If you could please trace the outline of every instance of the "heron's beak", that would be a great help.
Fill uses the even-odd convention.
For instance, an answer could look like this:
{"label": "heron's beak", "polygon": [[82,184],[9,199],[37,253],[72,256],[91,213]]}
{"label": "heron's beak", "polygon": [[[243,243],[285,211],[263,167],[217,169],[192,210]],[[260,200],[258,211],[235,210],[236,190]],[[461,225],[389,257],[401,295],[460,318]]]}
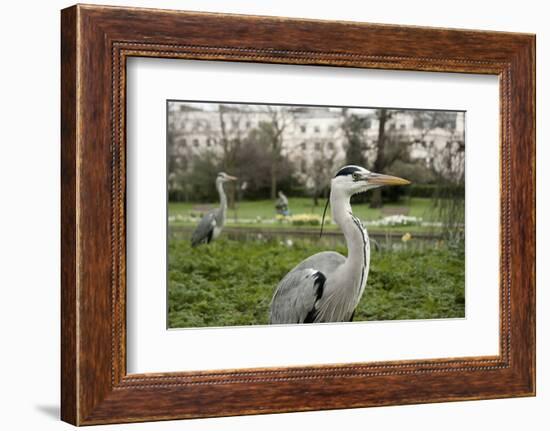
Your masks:
{"label": "heron's beak", "polygon": [[369,184],[376,185],[385,186],[387,185],[391,186],[402,185],[406,185],[410,184],[410,181],[399,177],[388,175],[373,173],[367,174],[365,180],[367,180]]}
{"label": "heron's beak", "polygon": [[236,181],[238,178],[234,176],[228,175],[226,176],[227,180]]}

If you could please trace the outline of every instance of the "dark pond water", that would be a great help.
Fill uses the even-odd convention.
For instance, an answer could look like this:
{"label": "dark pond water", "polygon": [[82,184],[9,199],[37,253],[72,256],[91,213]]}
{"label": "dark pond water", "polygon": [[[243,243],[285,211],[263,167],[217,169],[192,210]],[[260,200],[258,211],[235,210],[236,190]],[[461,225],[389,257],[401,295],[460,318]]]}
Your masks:
{"label": "dark pond water", "polygon": [[[249,227],[225,227],[223,231],[223,236],[233,240],[244,241],[268,241],[275,240],[284,242],[290,245],[295,241],[320,243],[328,245],[339,245],[344,244],[344,235],[339,231],[324,231],[322,238],[319,238],[319,230],[294,228],[284,229],[272,229]],[[441,241],[441,235],[423,232],[421,233],[410,232],[410,239],[404,238],[404,232],[386,231],[377,231],[369,230],[369,237],[374,247],[381,248],[392,248],[407,243],[407,247],[429,247],[434,245]],[[183,226],[170,226],[169,231],[169,238],[179,240],[189,240],[195,227]]]}

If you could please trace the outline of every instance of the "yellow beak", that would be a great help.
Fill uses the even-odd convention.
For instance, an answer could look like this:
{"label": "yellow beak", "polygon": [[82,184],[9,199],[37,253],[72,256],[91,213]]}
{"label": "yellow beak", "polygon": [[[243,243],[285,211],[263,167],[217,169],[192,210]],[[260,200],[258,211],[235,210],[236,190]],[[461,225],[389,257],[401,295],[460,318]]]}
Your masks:
{"label": "yellow beak", "polygon": [[399,177],[388,175],[372,173],[365,179],[371,184],[380,185],[406,185],[410,184],[410,181]]}

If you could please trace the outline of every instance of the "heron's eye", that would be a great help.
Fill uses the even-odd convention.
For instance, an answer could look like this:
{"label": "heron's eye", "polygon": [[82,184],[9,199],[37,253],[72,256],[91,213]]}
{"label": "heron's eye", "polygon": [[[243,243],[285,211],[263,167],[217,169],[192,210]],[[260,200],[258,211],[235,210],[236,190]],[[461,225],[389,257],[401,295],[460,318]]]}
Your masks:
{"label": "heron's eye", "polygon": [[353,180],[355,181],[359,181],[361,179],[361,175],[359,173],[355,172],[352,175]]}

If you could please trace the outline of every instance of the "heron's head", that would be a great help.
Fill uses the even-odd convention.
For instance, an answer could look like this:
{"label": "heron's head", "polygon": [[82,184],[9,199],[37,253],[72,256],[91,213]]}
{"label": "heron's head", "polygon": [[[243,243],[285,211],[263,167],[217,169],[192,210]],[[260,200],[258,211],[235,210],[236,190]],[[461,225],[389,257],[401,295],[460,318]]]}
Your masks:
{"label": "heron's head", "polygon": [[343,193],[350,196],[382,186],[389,185],[405,185],[410,184],[410,181],[398,177],[371,172],[363,167],[352,165],[347,165],[340,169],[331,181],[331,190]]}
{"label": "heron's head", "polygon": [[233,181],[237,180],[237,177],[231,176],[224,172],[219,172],[216,179],[216,182],[219,182],[224,183],[229,181]]}

